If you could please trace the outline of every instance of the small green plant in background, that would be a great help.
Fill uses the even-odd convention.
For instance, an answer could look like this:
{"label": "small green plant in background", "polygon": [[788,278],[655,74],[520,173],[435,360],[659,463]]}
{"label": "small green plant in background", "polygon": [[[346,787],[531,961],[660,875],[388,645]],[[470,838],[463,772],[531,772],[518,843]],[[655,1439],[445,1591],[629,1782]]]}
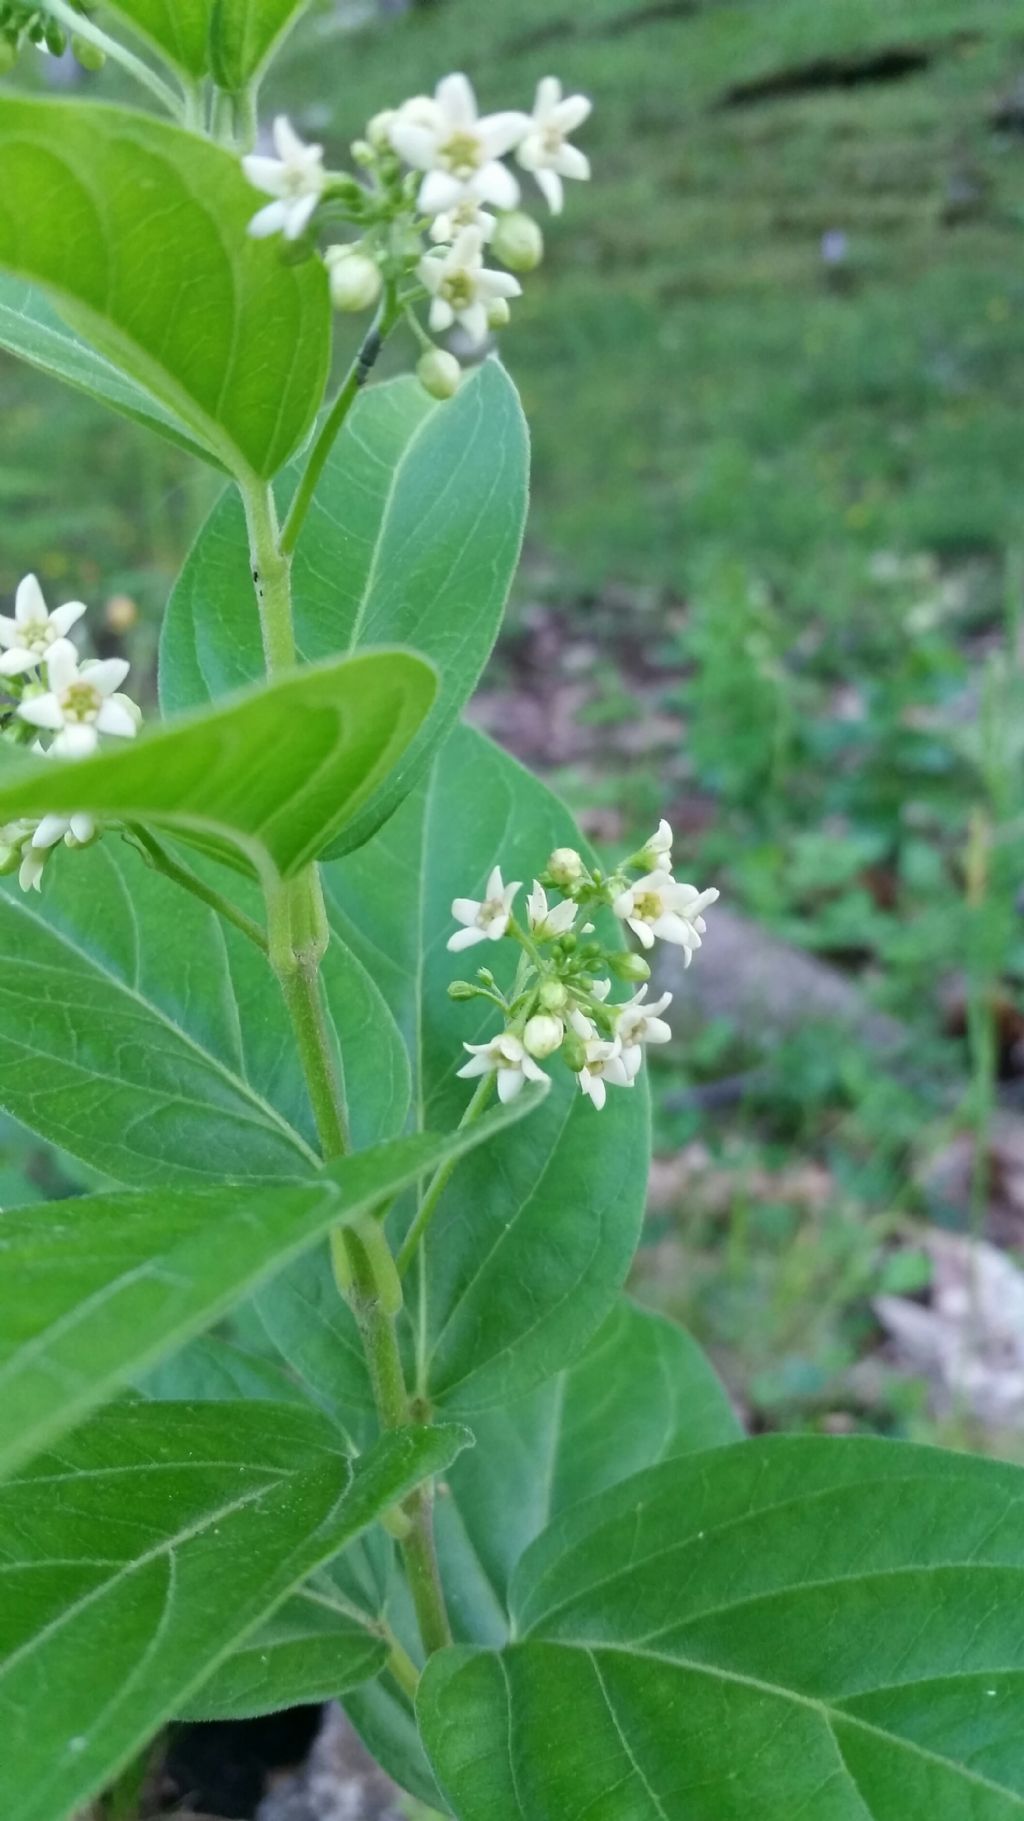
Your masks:
{"label": "small green plant in background", "polygon": [[[473,351],[504,325],[542,248],[518,187],[532,177],[553,212],[588,165],[572,140],[590,105],[546,77],[528,111],[482,115],[464,75],[369,119],[343,171],[278,116],[271,143],[255,150],[257,82],[302,7],[291,0],[118,0],[103,16],[138,29],[145,58],[86,17],[78,29],[173,115],[5,95],[0,104],[0,265],[26,290],[4,316],[7,345],[216,469],[226,487],[182,570],[163,620],[159,716],[139,730],[121,658],[81,657],[82,608],[25,579],[2,631],[0,1104],[89,1173],[93,1191],[2,1215],[0,1495],[2,1810],[13,1821],[59,1821],[111,1788],[114,1814],[136,1804],[136,1763],[169,1719],[245,1716],[339,1695],[373,1752],[415,1798],[466,1821],[596,1815],[707,1821],[784,1817],[1011,1816],[1024,1798],[1017,1604],[1024,1575],[1024,1479],[1017,1468],[868,1438],[743,1438],[717,1378],[687,1333],[621,1297],[642,1215],[649,1142],[644,1053],[668,1040],[667,998],[646,999],[647,951],[664,941],[696,961],[714,897],[676,878],[668,823],[619,862],[600,864],[549,791],[459,719],[497,631],[522,538],[526,437],[513,383],[493,358],[466,371],[442,338],[456,325]],[[770,623],[740,583],[735,612],[749,615],[741,691],[766,692],[788,730]],[[332,303],[377,314],[340,389],[329,388]],[[368,387],[381,342],[407,334],[418,374]],[[706,631],[714,700],[723,699],[725,660]],[[748,757],[732,788],[745,808],[760,780]],[[458,982],[450,951],[488,962]]]}

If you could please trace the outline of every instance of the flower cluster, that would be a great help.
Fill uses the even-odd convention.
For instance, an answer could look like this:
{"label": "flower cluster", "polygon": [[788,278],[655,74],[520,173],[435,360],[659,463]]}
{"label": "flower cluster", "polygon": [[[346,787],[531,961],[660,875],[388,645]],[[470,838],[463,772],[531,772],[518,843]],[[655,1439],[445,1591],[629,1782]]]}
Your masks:
{"label": "flower cluster", "polygon": [[[18,586],[13,617],[0,615],[0,689],[6,699],[0,708],[5,741],[30,746],[34,753],[61,759],[78,759],[94,752],[102,735],[133,738],[142,718],[136,703],[119,691],[130,667],[121,659],[83,660],[68,635],[87,610],[82,602],[69,602],[49,612],[37,577],[29,574]],[[39,889],[47,859],[60,842],[73,849],[90,844],[99,832],[89,814],[48,815],[37,821],[20,820],[0,826],[0,873],[17,872],[23,890]]]}
{"label": "flower cluster", "polygon": [[[681,947],[687,967],[705,932],[704,912],[718,897],[717,889],[700,890],[673,877],[672,830],[664,820],[649,841],[610,875],[588,867],[576,849],[557,848],[526,898],[526,924],[519,924],[513,910],[522,882],[505,883],[500,866],[491,871],[482,900],[456,898],[451,912],[459,926],[446,945],[456,953],[482,943],[510,939],[519,945],[518,969],[510,993],[501,992],[490,969],[479,969],[476,982],[456,981],[448,989],[454,999],[486,998],[502,1010],[503,1028],[483,1044],[464,1044],[470,1058],[458,1072],[461,1077],[495,1077],[500,1100],[515,1099],[527,1081],[547,1082],[542,1064],[559,1052],[595,1108],[604,1108],[608,1086],[633,1087],[641,1069],[646,1045],[669,1042],[671,1031],[663,1015],[672,1001],[669,992],[648,1002],[650,967],[642,955],[606,946],[597,936],[590,915],[605,906],[650,949],[659,940]],[[632,997],[616,1004],[610,998],[614,978],[638,986]],[[550,902],[549,888],[561,895]]]}
{"label": "flower cluster", "polygon": [[532,113],[507,111],[481,116],[472,86],[464,74],[454,73],[440,81],[433,96],[418,96],[374,116],[351,151],[363,177],[327,171],[321,146],[304,144],[283,115],[273,123],[274,156],[250,155],[242,161],[251,184],[273,199],[253,216],[249,232],[259,238],[280,233],[293,244],[310,240],[310,229],[338,220],[358,227],[360,239],[328,245],[323,253],[334,303],[339,309],[357,311],[372,307],[386,290],[395,311],[405,315],[423,351],[417,370],[429,392],[449,397],[459,384],[460,368],[453,354],[434,345],[415,312],[425,304],[430,332],[441,335],[457,326],[476,347],[509,320],[511,300],[522,293],[518,274],[534,269],[543,255],[543,235],[537,222],[519,208],[520,184],[506,160],[511,155],[535,181],[552,212],[562,211],[565,179],[584,180],[591,174],[588,159],[569,139],[591,112],[586,96],[563,96],[560,81],[550,76],[539,83]]}

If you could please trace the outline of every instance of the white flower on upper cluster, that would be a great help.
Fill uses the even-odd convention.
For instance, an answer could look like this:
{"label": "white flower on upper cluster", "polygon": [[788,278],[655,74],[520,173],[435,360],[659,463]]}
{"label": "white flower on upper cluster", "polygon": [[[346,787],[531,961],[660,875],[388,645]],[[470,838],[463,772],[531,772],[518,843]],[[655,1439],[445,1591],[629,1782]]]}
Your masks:
{"label": "white flower on upper cluster", "polygon": [[700,892],[690,884],[678,882],[667,871],[657,870],[645,875],[626,888],[615,898],[612,909],[637,936],[645,948],[650,949],[657,938],[682,947],[685,952],[685,965],[689,966],[694,951],[699,948],[706,926],[702,912],[719,898],[719,892],[713,888]]}
{"label": "white flower on upper cluster", "polygon": [[478,901],[457,897],[452,904],[452,914],[459,923],[465,926],[450,937],[447,944],[448,949],[456,952],[485,940],[499,940],[505,935],[511,918],[513,902],[522,882],[515,882],[505,885],[500,867],[495,865],[488,879],[484,900]]}
{"label": "white flower on upper cluster", "polygon": [[621,1042],[618,1036],[609,1041],[600,1038],[595,1024],[578,1009],[570,1013],[570,1022],[576,1036],[582,1041],[585,1061],[577,1076],[580,1088],[597,1110],[602,1110],[606,1102],[607,1084],[625,1087],[633,1086],[633,1080],[624,1061]]}
{"label": "white flower on upper cluster", "polygon": [[431,251],[419,262],[418,275],[432,297],[429,315],[430,328],[436,333],[445,331],[458,321],[474,343],[483,343],[488,331],[488,307],[495,298],[511,298],[521,294],[521,284],[512,274],[484,268],[482,255],[483,241],[479,228],[467,227],[460,232],[453,246],[444,255]]}
{"label": "white flower on upper cluster", "polygon": [[470,1053],[470,1061],[457,1071],[459,1077],[470,1078],[496,1072],[499,1099],[503,1104],[513,1100],[521,1091],[527,1080],[548,1083],[548,1077],[530,1055],[520,1037],[509,1031],[503,1031],[483,1045],[463,1044],[464,1048]]}
{"label": "white flower on upper cluster", "polygon": [[639,850],[638,857],[648,870],[673,871],[672,851],[674,838],[671,826],[665,819],[661,819],[657,830]]}
{"label": "white flower on upper cluster", "polygon": [[21,700],[16,712],[25,722],[56,735],[50,749],[53,754],[73,758],[86,756],[96,748],[100,733],[131,739],[138,729],[138,712],[134,704],[117,693],[130,667],[121,659],[89,660],[79,667],[77,655],[71,644],[59,640],[51,649],[46,660],[47,692]]}
{"label": "white flower on upper cluster", "polygon": [[4,649],[0,661],[0,676],[11,677],[21,675],[38,667],[59,642],[64,643],[71,628],[87,610],[85,604],[77,601],[64,604],[49,612],[39,582],[34,574],[29,574],[20,583],[16,592],[14,617],[0,615],[0,644]]}
{"label": "white flower on upper cluster", "polygon": [[258,239],[281,232],[288,241],[298,239],[308,226],[318,205],[327,181],[321,145],[306,145],[295,132],[286,116],[280,114],[273,124],[273,139],[278,156],[274,158],[255,154],[245,156],[241,162],[251,185],[276,199],[257,212],[249,224],[249,234]]}
{"label": "white flower on upper cluster", "polygon": [[448,211],[467,196],[506,209],[514,208],[520,192],[514,177],[499,160],[519,144],[530,125],[530,116],[512,110],[480,118],[473,88],[465,75],[455,72],[438,83],[433,102],[420,96],[400,109],[388,126],[392,146],[410,166],[425,173],[417,201],[424,214],[432,216]]}
{"label": "white flower on upper cluster", "polygon": [[592,104],[586,96],[578,95],[563,98],[561,84],[557,78],[547,76],[538,83],[532,119],[518,146],[517,157],[520,166],[532,173],[553,213],[561,213],[564,199],[563,179],[587,180],[591,176],[588,158],[576,147],[568,143],[568,138],[590,115]]}
{"label": "white flower on upper cluster", "polygon": [[482,207],[473,196],[462,198],[451,208],[437,215],[429,226],[429,237],[435,244],[446,244],[454,242],[460,232],[467,227],[473,227],[478,229],[484,242],[490,242],[497,226],[497,216]]}
{"label": "white flower on upper cluster", "polygon": [[565,934],[573,926],[578,908],[572,901],[567,899],[549,908],[547,893],[536,879],[526,901],[528,922],[531,933],[540,941],[550,940]]}

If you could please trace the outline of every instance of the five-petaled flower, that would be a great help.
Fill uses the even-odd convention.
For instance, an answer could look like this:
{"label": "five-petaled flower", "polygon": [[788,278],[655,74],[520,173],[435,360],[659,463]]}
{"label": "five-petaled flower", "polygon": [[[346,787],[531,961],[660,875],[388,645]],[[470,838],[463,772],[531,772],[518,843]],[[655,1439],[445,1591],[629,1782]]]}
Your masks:
{"label": "five-petaled flower", "polygon": [[49,612],[39,582],[34,574],[29,574],[20,583],[16,593],[14,618],[0,615],[0,646],[4,647],[0,662],[0,676],[14,677],[38,668],[59,643],[66,643],[69,631],[87,610],[83,602],[69,602]]}
{"label": "five-petaled flower", "polygon": [[297,240],[308,226],[318,205],[327,181],[321,146],[305,144],[294,131],[286,116],[279,115],[274,122],[273,137],[278,156],[247,155],[241,162],[251,185],[276,199],[257,212],[249,224],[249,234],[260,239],[281,232],[287,240]]}
{"label": "five-petaled flower", "polygon": [[685,950],[685,965],[689,966],[693,951],[699,948],[706,927],[702,912],[718,898],[719,892],[713,888],[700,892],[690,884],[678,882],[667,872],[658,870],[645,875],[624,889],[614,900],[613,910],[638,937],[644,947],[650,950],[656,938],[681,947]]}
{"label": "five-petaled flower", "polygon": [[623,1058],[621,1042],[617,1036],[609,1041],[600,1038],[594,1023],[578,1010],[570,1014],[570,1022],[576,1035],[583,1044],[584,1062],[577,1075],[580,1089],[598,1111],[606,1106],[607,1084],[628,1087],[634,1083]]}
{"label": "five-petaled flower", "polygon": [[468,1078],[496,1073],[499,1100],[505,1104],[517,1097],[527,1080],[547,1083],[548,1077],[529,1053],[520,1037],[510,1031],[503,1031],[483,1045],[464,1044],[464,1048],[470,1053],[470,1060],[456,1072],[461,1077]]}
{"label": "five-petaled flower", "polygon": [[531,933],[541,942],[563,935],[570,930],[575,920],[578,907],[568,898],[549,908],[546,892],[539,882],[535,881],[526,901],[528,923]]}
{"label": "five-petaled flower", "polygon": [[441,333],[458,321],[474,343],[482,343],[489,329],[488,306],[496,299],[508,299],[521,294],[521,283],[510,273],[484,268],[482,255],[483,241],[479,227],[468,227],[461,230],[452,247],[443,254],[431,251],[421,259],[418,269],[420,279],[432,297],[429,314],[430,328]]}
{"label": "five-petaled flower", "polygon": [[553,213],[561,213],[564,199],[563,178],[586,180],[591,176],[588,158],[576,147],[568,143],[568,138],[590,115],[592,104],[586,96],[578,95],[563,98],[561,84],[557,78],[545,77],[538,85],[532,119],[518,146],[517,157],[519,164],[533,175]]}
{"label": "five-petaled flower", "polygon": [[468,197],[506,209],[515,207],[519,194],[518,182],[499,160],[519,144],[531,124],[529,115],[511,110],[480,118],[473,89],[465,74],[457,73],[445,77],[437,86],[433,103],[422,97],[400,109],[389,125],[391,144],[408,165],[425,173],[418,199],[420,210],[431,217],[447,211]]}
{"label": "five-petaled flower", "polygon": [[649,985],[644,984],[631,999],[614,1008],[616,1035],[620,1043],[624,1066],[631,1080],[635,1080],[643,1061],[643,1046],[649,1043],[660,1044],[670,1042],[672,1034],[671,1028],[661,1015],[672,1002],[672,993],[666,992],[650,1004],[645,1003]]}
{"label": "five-petaled flower", "polygon": [[504,885],[501,868],[495,865],[488,879],[484,900],[478,901],[457,897],[452,904],[452,914],[463,927],[450,937],[447,944],[448,949],[456,952],[485,940],[500,940],[508,930],[514,899],[521,886],[521,881]]}
{"label": "five-petaled flower", "polygon": [[86,756],[96,748],[100,733],[131,739],[138,729],[133,706],[117,693],[128,672],[129,664],[121,659],[88,660],[79,668],[77,654],[69,643],[59,640],[51,649],[46,661],[47,692],[22,699],[16,712],[27,723],[56,735],[49,751],[58,755],[73,758]]}

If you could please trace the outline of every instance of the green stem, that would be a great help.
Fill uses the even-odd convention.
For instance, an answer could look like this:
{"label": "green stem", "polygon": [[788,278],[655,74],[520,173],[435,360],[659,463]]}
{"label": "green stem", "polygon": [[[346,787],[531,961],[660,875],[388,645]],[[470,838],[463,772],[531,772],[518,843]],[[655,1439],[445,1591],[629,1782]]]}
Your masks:
{"label": "green stem", "polygon": [[252,577],[259,608],[265,658],[268,675],[293,667],[297,659],[291,606],[290,562],[279,533],[275,499],[270,485],[254,478],[241,486],[249,539]]}
{"label": "green stem", "polygon": [[256,145],[258,130],[257,99],[257,89],[250,85],[236,95],[236,132],[242,153],[251,153]]}
{"label": "green stem", "polygon": [[394,1640],[391,1645],[386,1666],[402,1690],[411,1701],[415,1699],[419,1681],[419,1673],[411,1658],[398,1641]]}
{"label": "green stem", "polygon": [[[340,1068],[330,1032],[319,973],[320,954],[305,947],[300,931],[283,961],[276,941],[281,924],[270,908],[271,935],[270,954],[289,1013],[316,1124],[321,1150],[325,1162],[344,1156],[349,1149],[344,1091]],[[315,868],[281,889],[287,894],[290,890],[301,905],[312,884],[320,887]]]}
{"label": "green stem", "polygon": [[402,1554],[424,1650],[428,1656],[452,1644],[452,1635],[444,1598],[433,1533],[433,1495],[431,1486],[420,1486],[405,1503],[404,1509],[411,1520],[411,1530],[401,1545]]}
{"label": "green stem", "polygon": [[178,95],[141,59],[97,26],[84,14],[77,12],[63,0],[41,0],[42,8],[72,35],[87,41],[102,51],[111,61],[116,62],[160,100],[163,107],[176,119],[181,120],[183,113],[183,104]]}
{"label": "green stem", "polygon": [[[399,1251],[396,1262],[399,1276],[404,1277],[423,1240],[442,1194],[459,1160],[454,1158],[439,1166],[431,1180]],[[491,1096],[495,1079],[493,1073],[482,1077],[460,1121],[460,1129],[474,1122],[484,1110]]]}
{"label": "green stem", "polygon": [[294,550],[324,467],[334,443],[359,393],[369,376],[384,344],[400,316],[394,285],[388,285],[375,321],[364,341],[319,432],[301,481],[292,502],[280,539],[280,548],[285,557],[289,557]]}
{"label": "green stem", "polygon": [[220,143],[234,150],[236,143],[236,120],[234,99],[232,95],[222,90],[217,90],[214,96],[212,107],[212,123],[213,137]]}
{"label": "green stem", "polygon": [[183,862],[176,859],[148,828],[135,824],[126,824],[126,830],[145,855],[154,869],[188,891],[237,928],[265,954],[269,951],[267,936],[261,926],[205,881]]}

